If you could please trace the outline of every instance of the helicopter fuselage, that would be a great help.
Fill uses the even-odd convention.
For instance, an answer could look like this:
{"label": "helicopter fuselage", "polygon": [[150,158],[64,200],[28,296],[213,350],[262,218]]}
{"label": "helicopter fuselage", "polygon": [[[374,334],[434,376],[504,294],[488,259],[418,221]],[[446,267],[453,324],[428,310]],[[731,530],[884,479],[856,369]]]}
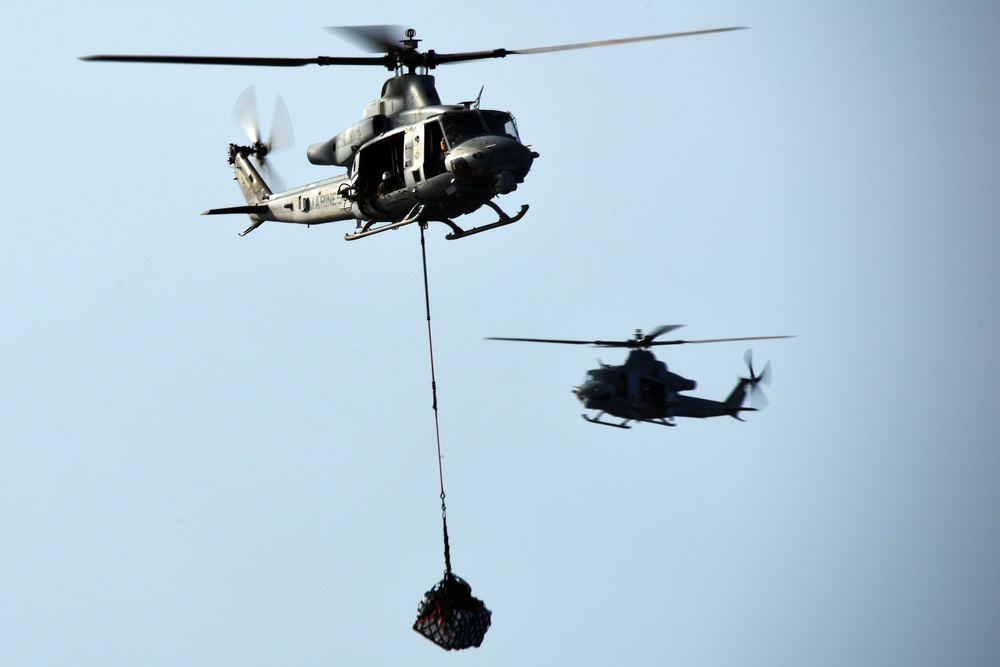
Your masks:
{"label": "helicopter fuselage", "polygon": [[[307,156],[313,164],[346,167],[347,174],[277,193],[271,191],[250,159],[253,148],[230,145],[230,160],[249,206],[212,210],[208,213],[249,213],[253,229],[265,220],[311,225],[352,219],[358,221],[358,232],[346,236],[356,238],[417,221],[442,221],[453,227],[451,238],[519,220],[526,207],[513,219],[505,214],[490,200],[515,190],[524,180],[537,154],[521,143],[514,118],[508,112],[478,109],[478,102],[459,105],[441,105],[430,75],[402,75],[386,81],[381,98],[369,104],[364,119],[327,141],[309,146]],[[497,223],[465,232],[450,220],[488,204],[501,215]]]}
{"label": "helicopter fuselage", "polygon": [[[685,395],[680,392],[696,389],[697,383],[672,372],[648,350],[636,349],[630,352],[625,364],[618,366],[607,365],[588,371],[588,379],[573,390],[585,408],[599,411],[598,417],[584,417],[594,423],[626,428],[629,421],[642,421],[672,426],[676,417],[705,418],[728,415],[738,418],[739,412],[751,409],[742,407],[750,379],[742,379],[723,402]],[[603,413],[626,420],[620,424],[600,420]]]}

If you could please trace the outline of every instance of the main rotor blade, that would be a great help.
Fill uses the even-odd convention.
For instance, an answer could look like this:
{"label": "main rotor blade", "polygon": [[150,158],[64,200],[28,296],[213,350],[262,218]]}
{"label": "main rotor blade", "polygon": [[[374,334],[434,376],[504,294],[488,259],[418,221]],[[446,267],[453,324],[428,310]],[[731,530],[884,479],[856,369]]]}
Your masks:
{"label": "main rotor blade", "polygon": [[340,35],[371,53],[389,53],[395,51],[402,50],[401,39],[393,38],[396,36],[405,37],[406,28],[396,25],[361,25],[357,26],[328,26],[326,30]]}
{"label": "main rotor blade", "polygon": [[241,66],[294,67],[314,64],[323,66],[332,65],[373,65],[392,68],[392,62],[388,56],[374,57],[336,57],[320,56],[312,58],[229,57],[205,56],[135,55],[91,55],[78,58],[85,61],[123,62],[180,64],[230,65]]}
{"label": "main rotor blade", "polygon": [[500,337],[488,337],[484,340],[498,340],[505,341],[528,342],[551,343],[581,345],[592,345],[597,343],[597,341],[566,340],[560,339],[548,339],[526,338]]}
{"label": "main rotor blade", "polygon": [[672,38],[737,30],[748,29],[740,25],[739,27],[731,27],[674,33],[615,39],[535,48],[512,50],[506,50],[506,54],[534,54],[597,47],[615,45],[634,42],[658,40]]}
{"label": "main rotor blade", "polygon": [[589,345],[599,347],[617,347],[626,348],[645,347],[648,345],[643,341],[637,341],[633,339],[622,341],[586,340],[562,339],[519,338],[510,337],[489,337],[485,340],[497,340],[521,342],[553,343],[558,344],[581,345]]}
{"label": "main rotor blade", "polygon": [[[632,339],[623,341],[588,340],[527,338],[513,337],[488,337],[484,340],[492,340],[580,345],[590,345],[600,347],[644,348],[652,346],[727,342],[791,338],[796,336],[778,336],[743,337],[708,339],[659,341],[651,341],[647,335],[641,340]],[[683,325],[667,325],[666,331]]]}
{"label": "main rotor blade", "polygon": [[757,340],[776,339],[791,338],[795,335],[783,335],[781,336],[738,337],[732,338],[702,339],[694,340],[653,341],[649,343],[650,346],[688,344],[709,343],[728,342]]}
{"label": "main rotor blade", "polygon": [[427,52],[427,64],[430,68],[440,64],[495,58],[502,58],[508,55],[527,55],[569,50],[615,45],[643,41],[648,41],[746,29],[746,27],[728,27],[723,28],[625,38],[561,45],[514,50],[501,48],[493,50],[451,54],[431,52]]}
{"label": "main rotor blade", "polygon": [[400,29],[395,26],[377,26],[334,27],[330,29],[345,35],[367,48],[377,52],[384,51],[386,55],[365,57],[338,57],[320,56],[313,58],[233,57],[215,56],[127,55],[93,55],[81,57],[83,61],[250,66],[283,67],[295,67],[314,64],[323,66],[336,65],[378,66],[393,69],[397,64],[397,54],[412,53],[411,62],[402,63],[407,66],[421,66],[433,68],[440,64],[504,57],[510,54],[526,55],[631,43],[746,29],[745,27],[731,27],[597,41],[513,50],[501,49],[460,53],[438,53],[434,51],[421,52],[404,48],[397,42],[392,41],[391,31]]}
{"label": "main rotor blade", "polygon": [[652,340],[667,332],[683,327],[685,325],[663,325],[656,327],[650,332],[643,337],[647,340]]}
{"label": "main rotor blade", "polygon": [[427,65],[432,68],[442,64],[480,60],[494,58],[502,58],[514,52],[501,48],[491,50],[471,52],[445,54],[434,52],[428,52],[426,55]]}

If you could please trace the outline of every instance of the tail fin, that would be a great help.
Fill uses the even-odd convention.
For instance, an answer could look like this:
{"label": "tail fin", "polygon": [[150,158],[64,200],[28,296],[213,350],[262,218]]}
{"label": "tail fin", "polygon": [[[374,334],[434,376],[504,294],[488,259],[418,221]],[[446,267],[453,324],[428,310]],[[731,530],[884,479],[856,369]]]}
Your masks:
{"label": "tail fin", "polygon": [[257,169],[242,151],[237,151],[234,156],[234,164],[236,179],[249,205],[253,206],[260,205],[267,201],[273,193]]}
{"label": "tail fin", "polygon": [[258,227],[266,220],[274,220],[267,203],[273,193],[259,172],[248,158],[248,149],[230,144],[230,161],[234,167],[236,179],[247,201],[247,206],[238,206],[205,210],[204,215],[237,214],[249,214],[251,225],[239,235],[244,236]]}
{"label": "tail fin", "polygon": [[746,408],[742,407],[747,395],[747,387],[753,384],[750,379],[741,378],[736,386],[724,401],[725,406],[730,412],[730,416],[738,420],[743,421],[738,414],[742,411],[756,411],[756,408],[750,407]]}

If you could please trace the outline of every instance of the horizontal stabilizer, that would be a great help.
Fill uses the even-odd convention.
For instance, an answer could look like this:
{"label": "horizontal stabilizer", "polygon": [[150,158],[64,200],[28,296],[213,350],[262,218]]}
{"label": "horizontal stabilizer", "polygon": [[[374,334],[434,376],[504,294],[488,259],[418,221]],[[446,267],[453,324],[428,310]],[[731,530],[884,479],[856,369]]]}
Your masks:
{"label": "horizontal stabilizer", "polygon": [[267,205],[244,205],[224,208],[210,209],[203,212],[202,215],[242,214],[264,214],[270,211]]}

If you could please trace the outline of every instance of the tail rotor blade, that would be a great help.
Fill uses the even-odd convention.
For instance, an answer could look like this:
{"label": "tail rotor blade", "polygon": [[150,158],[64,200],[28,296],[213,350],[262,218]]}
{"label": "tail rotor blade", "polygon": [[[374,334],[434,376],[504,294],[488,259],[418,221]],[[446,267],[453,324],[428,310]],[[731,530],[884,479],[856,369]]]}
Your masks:
{"label": "tail rotor blade", "polygon": [[744,360],[747,365],[749,373],[749,377],[744,380],[749,384],[748,390],[751,407],[757,410],[762,410],[768,406],[769,402],[766,396],[760,386],[760,384],[769,385],[771,376],[771,364],[769,360],[759,375],[754,374],[752,350],[748,349],[744,355]]}
{"label": "tail rotor blade", "polygon": [[244,132],[252,144],[259,144],[261,140],[261,134],[257,109],[255,88],[251,85],[245,89],[238,99],[233,111],[233,120]]}
{"label": "tail rotor blade", "polygon": [[281,96],[277,96],[271,127],[266,142],[262,140],[255,88],[251,85],[245,89],[236,102],[232,115],[235,123],[243,130],[250,143],[249,152],[255,155],[262,176],[272,190],[279,191],[285,189],[275,171],[268,167],[266,157],[271,151],[289,148],[294,145],[294,139],[289,112]]}
{"label": "tail rotor blade", "polygon": [[281,150],[294,147],[294,138],[290,116],[286,106],[282,98],[279,95],[276,100],[275,108],[270,131],[267,143],[269,151]]}
{"label": "tail rotor blade", "polygon": [[759,377],[759,382],[767,386],[769,386],[771,382],[771,364],[769,360],[766,364]]}
{"label": "tail rotor blade", "polygon": [[769,401],[763,391],[756,385],[751,385],[750,396],[750,404],[752,408],[759,411],[764,409],[769,405]]}
{"label": "tail rotor blade", "polygon": [[270,162],[261,160],[258,166],[261,176],[272,192],[279,192],[286,189],[284,181],[273,167]]}

